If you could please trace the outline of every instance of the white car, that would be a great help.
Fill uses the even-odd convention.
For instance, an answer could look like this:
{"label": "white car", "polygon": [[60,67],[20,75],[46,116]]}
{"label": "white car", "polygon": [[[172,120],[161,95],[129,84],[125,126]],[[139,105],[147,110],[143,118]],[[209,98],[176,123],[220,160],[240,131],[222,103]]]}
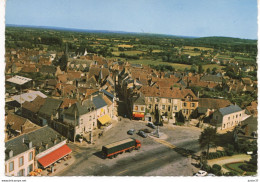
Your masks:
{"label": "white car", "polygon": [[202,170],[198,171],[195,175],[196,176],[206,176],[207,174],[207,172]]}
{"label": "white car", "polygon": [[211,176],[214,177],[215,175],[216,174],[208,173],[207,176]]}

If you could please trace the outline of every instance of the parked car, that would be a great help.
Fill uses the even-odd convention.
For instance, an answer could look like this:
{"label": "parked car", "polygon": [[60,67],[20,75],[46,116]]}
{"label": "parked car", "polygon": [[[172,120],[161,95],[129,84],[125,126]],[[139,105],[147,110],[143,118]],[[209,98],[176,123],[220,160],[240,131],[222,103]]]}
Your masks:
{"label": "parked car", "polygon": [[149,129],[145,128],[146,129],[140,129],[140,131],[142,131],[146,133],[150,133],[153,132]]}
{"label": "parked car", "polygon": [[148,122],[148,125],[147,126],[152,128],[155,129],[156,127],[152,122]]}
{"label": "parked car", "polygon": [[208,173],[207,176],[211,176],[214,177],[216,175],[212,173]]}
{"label": "parked car", "polygon": [[139,130],[139,131],[140,132],[136,133],[144,138],[148,137],[147,136],[147,134],[143,131]]}
{"label": "parked car", "polygon": [[133,129],[131,129],[127,131],[128,136],[129,135],[133,135],[135,130]]}
{"label": "parked car", "polygon": [[196,176],[206,176],[207,174],[207,172],[202,170],[198,171],[195,175]]}

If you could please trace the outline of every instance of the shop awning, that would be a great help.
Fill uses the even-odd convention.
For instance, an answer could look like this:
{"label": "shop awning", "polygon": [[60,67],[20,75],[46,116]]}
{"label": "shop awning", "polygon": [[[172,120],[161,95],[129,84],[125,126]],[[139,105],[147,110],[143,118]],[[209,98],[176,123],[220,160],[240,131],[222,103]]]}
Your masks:
{"label": "shop awning", "polygon": [[138,118],[140,118],[144,117],[144,113],[133,113],[133,117]]}
{"label": "shop awning", "polygon": [[63,145],[63,146],[57,149],[50,153],[39,159],[38,160],[39,163],[45,168],[49,166],[54,163],[68,154],[72,152],[72,151],[67,145]]}
{"label": "shop awning", "polygon": [[98,117],[99,122],[103,125],[110,121],[111,119],[109,115],[105,115],[103,116],[99,118]]}

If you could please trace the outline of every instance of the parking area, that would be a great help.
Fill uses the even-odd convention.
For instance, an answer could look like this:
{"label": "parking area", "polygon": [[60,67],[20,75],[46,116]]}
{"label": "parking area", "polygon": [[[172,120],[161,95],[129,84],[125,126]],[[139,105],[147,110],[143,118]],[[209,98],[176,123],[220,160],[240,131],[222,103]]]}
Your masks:
{"label": "parking area", "polygon": [[[100,137],[99,140],[95,141],[95,145],[76,144],[70,143],[70,146],[73,152],[72,154],[75,158],[75,162],[65,170],[59,173],[60,176],[74,176],[80,175],[84,176],[95,175],[138,175],[149,176],[153,175],[170,176],[190,176],[195,172],[191,164],[191,159],[188,157],[181,154],[184,149],[191,150],[197,152],[199,149],[198,144],[198,140],[201,130],[193,127],[166,126],[159,127],[159,131],[164,135],[159,141],[154,137],[143,138],[137,134],[138,130],[143,129],[148,129],[152,132],[156,130],[147,126],[147,122],[142,121],[130,120],[126,118],[123,118]],[[127,152],[119,155],[113,159],[104,159],[100,154],[103,145],[105,145],[131,137],[141,141],[142,146],[140,150],[135,150],[131,153]],[[128,135],[127,132],[130,128],[135,130],[134,135]]]}

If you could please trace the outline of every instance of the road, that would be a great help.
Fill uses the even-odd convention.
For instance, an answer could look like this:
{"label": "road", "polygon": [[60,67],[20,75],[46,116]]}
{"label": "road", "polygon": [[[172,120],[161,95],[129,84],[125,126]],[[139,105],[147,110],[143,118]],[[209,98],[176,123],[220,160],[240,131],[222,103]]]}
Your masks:
{"label": "road", "polygon": [[[199,151],[198,138],[200,131],[190,128],[178,127],[174,129],[163,127],[160,130],[167,135],[167,139],[158,141],[150,137],[144,139],[137,135],[133,136],[142,142],[142,147],[140,150],[122,154],[114,159],[102,159],[100,154],[101,146],[105,143],[110,143],[113,139],[117,138],[117,140],[125,138],[124,134],[126,133],[124,128],[128,128],[132,126],[134,121],[130,122],[126,120],[120,123],[108,132],[103,140],[95,146],[88,148],[73,144],[69,144],[73,152],[73,154],[76,159],[75,163],[57,175],[60,176],[155,176],[192,176],[194,172],[190,159],[185,153],[185,148],[195,152]],[[135,128],[137,130],[146,126],[141,122],[134,122]]]}

